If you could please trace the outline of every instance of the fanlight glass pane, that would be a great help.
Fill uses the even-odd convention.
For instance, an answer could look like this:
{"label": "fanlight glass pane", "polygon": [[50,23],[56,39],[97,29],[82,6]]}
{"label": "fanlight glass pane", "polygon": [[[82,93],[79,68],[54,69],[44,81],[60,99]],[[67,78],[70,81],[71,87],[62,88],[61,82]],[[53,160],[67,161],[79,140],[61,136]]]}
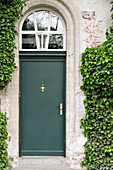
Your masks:
{"label": "fanlight glass pane", "polygon": [[36,17],[37,27],[38,31],[47,31],[48,30],[49,16],[50,12],[48,11],[37,11],[36,13]]}
{"label": "fanlight glass pane", "polygon": [[40,34],[41,35],[37,35],[37,39],[38,43],[37,45],[39,50],[40,49],[42,48],[42,35]]}
{"label": "fanlight glass pane", "polygon": [[61,21],[59,17],[52,13],[51,20],[51,25],[50,30],[53,31],[63,31],[63,26]]}
{"label": "fanlight glass pane", "polygon": [[23,34],[22,37],[22,49],[37,49],[35,35],[33,34]]}
{"label": "fanlight glass pane", "polygon": [[63,49],[63,35],[61,34],[50,34],[49,38],[49,42],[48,49]]}
{"label": "fanlight glass pane", "polygon": [[48,35],[44,34],[43,37],[43,48],[46,49],[48,48]]}
{"label": "fanlight glass pane", "polygon": [[36,29],[34,29],[34,25],[33,14],[30,14],[25,20],[22,27],[22,30],[31,30],[31,31]]}

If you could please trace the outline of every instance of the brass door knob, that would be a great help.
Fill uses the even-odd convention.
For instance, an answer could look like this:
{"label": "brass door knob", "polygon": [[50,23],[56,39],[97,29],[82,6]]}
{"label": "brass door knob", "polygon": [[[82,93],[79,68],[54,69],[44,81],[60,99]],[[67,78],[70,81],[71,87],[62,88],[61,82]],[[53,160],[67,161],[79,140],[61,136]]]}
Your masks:
{"label": "brass door knob", "polygon": [[42,83],[41,89],[42,93],[45,91],[45,88],[43,84]]}

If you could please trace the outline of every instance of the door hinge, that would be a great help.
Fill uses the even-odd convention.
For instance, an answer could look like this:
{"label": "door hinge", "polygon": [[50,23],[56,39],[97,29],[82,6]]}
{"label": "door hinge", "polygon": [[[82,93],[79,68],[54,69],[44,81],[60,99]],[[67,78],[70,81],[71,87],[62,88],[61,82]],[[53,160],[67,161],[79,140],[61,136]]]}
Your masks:
{"label": "door hinge", "polygon": [[64,140],[64,146],[66,144],[66,140]]}
{"label": "door hinge", "polygon": [[19,140],[19,144],[21,145],[21,140]]}
{"label": "door hinge", "polygon": [[19,92],[19,97],[21,97],[21,92]]}

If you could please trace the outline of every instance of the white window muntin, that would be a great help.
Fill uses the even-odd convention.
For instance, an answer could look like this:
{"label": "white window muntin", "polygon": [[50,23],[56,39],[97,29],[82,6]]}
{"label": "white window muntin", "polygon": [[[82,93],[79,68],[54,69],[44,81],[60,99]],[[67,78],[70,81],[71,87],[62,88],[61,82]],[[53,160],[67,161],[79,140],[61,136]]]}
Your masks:
{"label": "white window muntin", "polygon": [[[55,12],[47,8],[41,8],[38,10],[36,9],[31,11],[24,16],[21,22],[20,29],[20,51],[38,51],[36,50],[41,51],[65,51],[66,49],[66,31],[65,24],[62,18]],[[53,35],[51,34],[55,35],[62,34],[63,38],[63,49],[47,49],[47,45],[48,45],[46,42],[46,50],[45,48],[41,48],[40,50],[39,45],[39,44],[37,36],[40,35],[41,35],[42,42],[43,44],[43,35],[47,35],[48,39],[47,38],[47,43],[49,40],[49,36],[50,34]],[[47,11],[51,12],[50,13],[48,28],[48,30],[46,31],[38,31],[37,27],[36,18],[35,12],[40,11],[44,11],[42,10]],[[37,49],[22,49],[22,35],[25,34],[34,34],[36,37],[36,41]],[[59,17],[63,27],[63,31],[51,31],[50,29],[51,17],[52,13]],[[33,14],[34,26],[34,30],[32,31],[28,30],[24,31],[22,31],[22,27],[25,20],[30,14]]]}

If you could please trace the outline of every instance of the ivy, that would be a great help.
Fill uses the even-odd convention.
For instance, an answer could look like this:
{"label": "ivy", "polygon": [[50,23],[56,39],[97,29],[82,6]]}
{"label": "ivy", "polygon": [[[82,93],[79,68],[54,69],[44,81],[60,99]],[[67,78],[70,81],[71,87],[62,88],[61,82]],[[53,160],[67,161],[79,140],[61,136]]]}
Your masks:
{"label": "ivy", "polygon": [[[19,0],[0,0],[0,90],[4,89],[12,79],[12,73],[14,73],[16,66],[14,59],[15,55],[14,50],[16,47],[15,42],[14,44],[15,36],[16,34],[17,36],[17,31],[15,31],[15,22],[20,18],[18,17],[22,16],[22,10],[24,6],[25,5],[23,1]],[[1,113],[0,111],[0,170],[6,170],[11,169],[11,166],[9,162],[8,152],[7,150],[8,146],[7,142],[8,138],[10,141],[11,137],[8,137],[7,127],[7,122],[8,118],[6,117],[7,113]],[[14,160],[10,157],[10,158],[12,161]]]}
{"label": "ivy", "polygon": [[15,42],[14,44],[15,36],[16,34],[17,36],[17,31],[15,31],[15,22],[20,18],[18,17],[22,16],[22,10],[24,6],[25,5],[23,1],[19,0],[0,0],[0,90],[4,89],[12,79],[12,73],[16,72],[15,71],[16,65],[14,59],[15,55],[14,50],[16,47]]}
{"label": "ivy", "polygon": [[[7,121],[8,119],[6,115],[8,114],[6,113],[1,113],[0,111],[0,170],[6,170],[11,169],[11,166],[9,162],[8,152],[7,151],[8,145],[6,141],[7,140],[9,140],[10,142],[11,138],[12,137],[8,137],[7,126],[6,128],[7,124]],[[11,157],[10,159],[13,161],[13,160]]]}
{"label": "ivy", "polygon": [[[113,27],[110,27],[110,29],[106,31],[106,40],[103,44],[96,47],[90,48],[86,48],[85,52],[83,53],[82,54],[80,70],[83,77],[82,82],[83,80],[83,86],[82,84],[81,89],[84,93],[85,97],[84,101],[85,111],[85,117],[81,119],[81,127],[83,127],[84,128],[83,133],[86,138],[87,136],[87,141],[84,146],[85,150],[84,153],[85,155],[83,160],[81,163],[81,167],[86,166],[88,170],[93,170],[99,169],[104,170],[109,170],[113,169]],[[113,13],[111,16],[112,20],[113,18]],[[112,6],[111,12],[112,10],[113,12],[113,5]],[[111,3],[113,4],[113,1]]]}

